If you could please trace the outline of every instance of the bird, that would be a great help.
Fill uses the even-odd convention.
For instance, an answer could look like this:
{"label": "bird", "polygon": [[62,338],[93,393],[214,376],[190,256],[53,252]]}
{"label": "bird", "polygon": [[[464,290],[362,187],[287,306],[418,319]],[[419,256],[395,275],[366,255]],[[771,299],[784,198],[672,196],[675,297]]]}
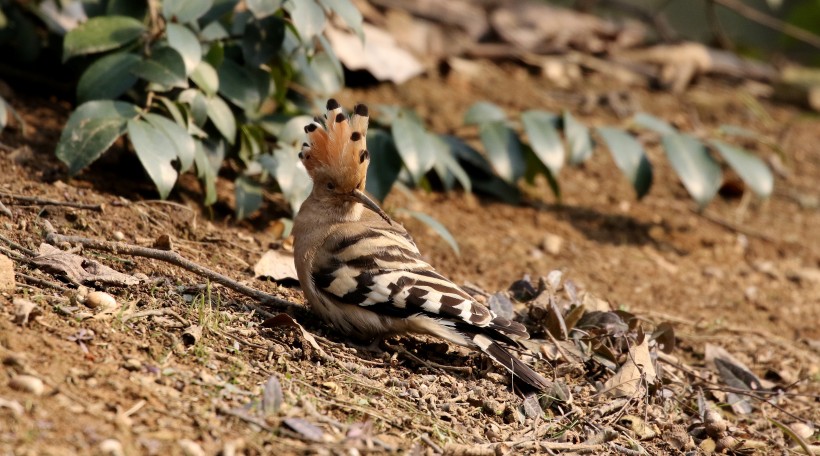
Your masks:
{"label": "bird", "polygon": [[550,383],[526,364],[511,354],[507,347],[519,347],[519,341],[528,339],[529,335],[524,325],[498,315],[437,271],[424,260],[411,236],[399,223],[391,219],[365,192],[367,171],[371,156],[366,144],[369,110],[365,104],[356,105],[351,116],[346,116],[338,102],[332,98],[327,101],[325,121],[317,117],[305,127],[307,142],[303,143],[298,155],[313,183],[311,193],[299,208],[292,228],[295,267],[306,299],[313,312],[346,336],[360,341],[377,340],[382,337],[412,333],[431,335],[458,345],[480,350],[523,382],[539,391],[548,390]]}

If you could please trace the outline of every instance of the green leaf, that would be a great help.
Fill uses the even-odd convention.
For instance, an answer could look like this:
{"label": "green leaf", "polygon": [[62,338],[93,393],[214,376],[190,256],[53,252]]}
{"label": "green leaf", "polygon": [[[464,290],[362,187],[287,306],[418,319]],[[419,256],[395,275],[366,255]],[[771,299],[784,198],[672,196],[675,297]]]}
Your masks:
{"label": "green leaf", "polygon": [[639,200],[646,195],[652,185],[653,177],[652,167],[639,141],[625,131],[611,127],[598,127],[597,131],[607,145],[618,167],[630,181],[635,189]]}
{"label": "green leaf", "polygon": [[248,8],[252,13],[256,19],[261,19],[276,13],[281,8],[283,1],[281,0],[246,0],[246,4]]}
{"label": "green leaf", "polygon": [[257,210],[262,206],[263,199],[262,188],[258,183],[244,176],[239,176],[235,182],[235,189],[236,209],[237,219],[241,220]]}
{"label": "green leaf", "polygon": [[211,66],[207,61],[201,61],[199,64],[190,75],[191,80],[206,94],[209,96],[213,96],[218,92],[219,86],[219,78],[217,73],[213,66]]}
{"label": "green leaf", "polygon": [[244,124],[239,126],[239,132],[240,144],[239,157],[247,164],[255,160],[266,149],[266,145],[264,132],[260,126]]}
{"label": "green leaf", "polygon": [[536,176],[540,175],[544,175],[551,190],[559,203],[561,199],[561,192],[560,185],[550,170],[535,153],[532,148],[525,144],[523,145],[524,155],[524,160],[526,164],[526,171],[524,177],[527,183],[534,186]]}
{"label": "green leaf", "polygon": [[103,16],[92,18],[72,30],[66,34],[63,45],[63,62],[75,56],[102,52],[119,48],[136,40],[145,30],[144,25],[139,21],[133,18],[125,16]]}
{"label": "green leaf", "polygon": [[271,61],[281,48],[285,33],[285,22],[280,18],[273,15],[263,19],[258,19],[250,21],[247,26],[242,39],[242,49],[246,64],[252,67],[258,67]]}
{"label": "green leaf", "polygon": [[199,127],[202,127],[208,119],[208,107],[207,98],[201,91],[194,89],[188,89],[180,93],[178,100],[182,103],[187,104],[190,108],[194,124]]}
{"label": "green leaf", "polygon": [[172,87],[187,88],[187,78],[184,61],[181,55],[175,49],[168,47],[162,47],[153,50],[151,57],[144,60],[133,68],[133,73],[147,81],[155,83],[165,87]]}
{"label": "green leaf", "polygon": [[711,140],[710,144],[714,147],[741,178],[757,195],[764,198],[770,196],[773,190],[774,180],[773,174],[763,160],[747,151],[727,144],[717,140]]}
{"label": "green leaf", "polygon": [[183,60],[186,75],[190,75],[195,70],[202,60],[202,48],[196,35],[187,27],[182,25],[172,23],[167,25],[166,33],[169,45],[179,53]]}
{"label": "green leaf", "polygon": [[669,133],[662,136],[662,145],[671,164],[689,193],[702,209],[710,202],[717,192],[722,182],[722,175],[720,167],[709,154],[705,146],[698,140],[690,135],[678,133]]}
{"label": "green leaf", "polygon": [[428,133],[420,123],[410,116],[403,113],[393,122],[391,129],[396,147],[406,167],[410,173],[414,183],[418,183],[421,179],[433,166],[435,162],[435,158],[429,145]]}
{"label": "green leaf", "polygon": [[167,112],[176,123],[180,125],[184,125],[186,123],[184,118],[182,112],[177,104],[171,100],[166,97],[160,96],[155,96],[155,99],[159,101],[163,106]]}
{"label": "green leaf", "polygon": [[343,85],[343,79],[337,72],[333,59],[324,53],[319,53],[312,58],[309,62],[303,57],[297,57],[298,67],[300,71],[299,77],[299,81],[318,96],[324,98],[336,93],[342,89]]}
{"label": "green leaf", "polygon": [[366,190],[378,200],[382,202],[389,193],[397,179],[402,168],[403,163],[395,144],[391,135],[384,131],[379,129],[370,129],[367,136],[368,149],[371,155],[371,162],[367,171]]}
{"label": "green leaf", "polygon": [[195,141],[195,152],[194,159],[198,178],[202,179],[205,189],[205,198],[204,202],[206,206],[209,206],[216,202],[217,199],[215,183],[217,174],[211,165],[206,151],[202,142],[198,141]]}
{"label": "green leaf", "polygon": [[507,120],[507,116],[501,108],[492,103],[482,101],[474,104],[470,107],[465,115],[464,120],[465,125],[476,125],[493,122],[503,122]]}
{"label": "green leaf", "polygon": [[559,134],[555,126],[557,120],[557,116],[548,112],[532,110],[526,112],[521,115],[521,119],[528,137],[531,146],[534,152],[541,162],[549,169],[553,176],[557,176],[564,165],[565,157],[565,151]]}
{"label": "green leaf", "polygon": [[632,122],[639,126],[653,131],[661,135],[673,133],[677,133],[677,130],[667,122],[654,116],[642,112],[637,114],[633,117]]}
{"label": "green leaf", "polygon": [[208,116],[221,134],[227,140],[229,144],[233,145],[236,137],[236,131],[237,127],[234,115],[229,106],[219,96],[206,98]]}
{"label": "green leaf", "polygon": [[82,102],[98,99],[116,99],[134,85],[137,80],[132,71],[140,61],[139,56],[131,53],[113,53],[97,60],[86,69],[78,81],[77,90],[77,99]]}
{"label": "green leaf", "polygon": [[[221,47],[221,43],[218,41],[227,39],[230,35],[224,25],[217,21],[215,21],[206,26],[200,33],[203,42],[211,42],[211,51],[215,45]],[[210,62],[216,66],[221,65],[221,59],[218,63]]]}
{"label": "green leaf", "polygon": [[735,136],[757,140],[761,140],[761,135],[758,133],[748,129],[739,126],[728,124],[723,124],[719,126],[719,132],[724,135]]}
{"label": "green leaf", "polygon": [[460,251],[456,240],[447,228],[437,220],[427,214],[421,212],[405,209],[401,209],[399,212],[410,215],[429,226],[437,234],[450,246],[457,255],[460,255]]}
{"label": "green leaf", "polygon": [[178,174],[172,163],[177,157],[174,151],[174,145],[165,133],[147,122],[139,119],[128,120],[127,126],[129,138],[140,161],[157,188],[162,199],[167,198],[176,182]]}
{"label": "green leaf", "polygon": [[472,190],[490,195],[510,204],[517,204],[520,200],[520,195],[517,187],[509,184],[495,174],[486,158],[459,138],[443,134],[442,139],[450,145],[450,150],[454,158],[463,167],[470,177]]}
{"label": "green leaf", "polygon": [[290,14],[290,18],[299,34],[303,43],[310,41],[313,37],[322,33],[326,23],[326,16],[324,11],[318,3],[314,0],[300,0],[292,2],[287,2],[283,5]]}
{"label": "green leaf", "polygon": [[266,154],[259,157],[259,162],[275,179],[286,199],[295,213],[310,193],[312,186],[312,182],[304,167],[298,157],[300,148],[289,144],[279,144],[272,155]]}
{"label": "green leaf", "polygon": [[230,59],[226,59],[217,71],[219,80],[219,93],[236,105],[244,109],[256,109],[261,101],[260,95],[254,80],[251,77],[246,68],[242,67]]}
{"label": "green leaf", "polygon": [[188,134],[187,129],[165,117],[155,114],[150,113],[145,115],[145,119],[157,130],[164,133],[173,146],[173,151],[180,162],[180,172],[185,172],[190,169],[194,162],[195,148],[194,139]]}
{"label": "green leaf", "polygon": [[187,23],[192,22],[198,19],[211,9],[214,0],[164,0],[162,3],[162,13],[166,20],[182,23]]}
{"label": "green leaf", "polygon": [[523,176],[526,168],[520,141],[516,133],[502,121],[482,123],[479,128],[479,134],[486,153],[493,168],[500,177],[507,182],[514,185],[519,178]]}
{"label": "green leaf", "polygon": [[363,22],[362,14],[350,0],[320,0],[327,10],[328,9],[337,15],[356,33],[360,40],[364,41]]}
{"label": "green leaf", "polygon": [[286,122],[282,126],[275,135],[277,136],[278,141],[284,144],[288,144],[294,146],[300,146],[305,138],[305,134],[304,127],[312,122],[313,119],[309,116],[304,115],[292,117]]}
{"label": "green leaf", "polygon": [[239,2],[239,0],[214,0],[212,6],[204,15],[199,18],[199,24],[203,26],[205,25],[209,25],[230,14],[235,10],[236,6]]}
{"label": "green leaf", "polygon": [[[132,17],[138,20],[144,18],[147,13],[147,2],[143,1],[125,0],[109,0],[105,10],[105,16],[125,16]],[[85,9],[89,2],[82,2]]]}
{"label": "green leaf", "polygon": [[56,156],[68,166],[70,174],[75,174],[93,162],[103,153],[124,133],[127,120],[138,115],[139,107],[129,103],[109,100],[100,100],[82,103],[70,116],[63,129],[56,151]]}
{"label": "green leaf", "polygon": [[446,190],[452,190],[456,179],[466,192],[471,192],[471,181],[469,176],[454,157],[447,141],[440,136],[429,133],[429,142],[435,158],[435,170],[439,177],[442,181]]}
{"label": "green leaf", "polygon": [[593,145],[589,130],[585,125],[577,121],[568,111],[564,111],[564,131],[569,148],[569,162],[575,166],[587,160],[592,155],[593,149]]}

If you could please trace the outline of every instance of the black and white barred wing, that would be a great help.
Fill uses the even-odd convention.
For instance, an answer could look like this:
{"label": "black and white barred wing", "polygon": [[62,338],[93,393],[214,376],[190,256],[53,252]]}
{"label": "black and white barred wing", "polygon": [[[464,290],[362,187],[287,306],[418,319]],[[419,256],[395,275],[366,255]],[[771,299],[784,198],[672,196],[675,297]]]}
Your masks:
{"label": "black and white barred wing", "polygon": [[522,325],[497,316],[484,306],[474,301],[469,294],[435,271],[429,264],[422,260],[415,244],[406,232],[399,226],[383,224],[375,227],[358,226],[355,232],[336,231],[326,242],[320,258],[315,262],[313,277],[315,285],[319,292],[338,302],[357,305],[383,315],[400,318],[405,318],[420,314],[440,319],[445,323],[451,323],[455,328],[467,333],[483,328],[508,334],[513,339],[529,337]]}

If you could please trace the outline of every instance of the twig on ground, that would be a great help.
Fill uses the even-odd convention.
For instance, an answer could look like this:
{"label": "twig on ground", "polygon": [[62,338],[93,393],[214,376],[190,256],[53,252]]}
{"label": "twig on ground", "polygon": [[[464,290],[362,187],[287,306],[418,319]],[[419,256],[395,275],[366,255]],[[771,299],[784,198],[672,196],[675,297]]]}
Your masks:
{"label": "twig on ground", "polygon": [[56,283],[47,280],[34,277],[23,273],[17,272],[16,275],[25,281],[36,284],[63,292],[70,292],[71,290]]}
{"label": "twig on ground", "polygon": [[163,308],[158,309],[149,309],[124,315],[123,314],[122,322],[125,323],[133,319],[149,317],[150,316],[170,316],[174,318],[187,327],[190,323],[178,314],[171,309]]}
{"label": "twig on ground", "polygon": [[423,442],[431,448],[434,452],[438,454],[443,454],[444,450],[434,442],[430,438],[428,434],[425,433],[420,435],[420,438],[422,442]]}
{"label": "twig on ground", "polygon": [[7,216],[13,220],[14,219],[14,215],[0,200],[0,213],[1,213]]}
{"label": "twig on ground", "polygon": [[301,306],[279,298],[242,284],[230,278],[184,258],[176,252],[143,247],[119,242],[105,241],[76,236],[59,235],[48,220],[43,220],[43,225],[46,231],[46,241],[53,244],[64,242],[79,244],[87,248],[121,254],[149,258],[167,262],[182,268],[245,295],[278,309],[287,309]]}
{"label": "twig on ground", "polygon": [[276,430],[270,426],[261,419],[242,412],[233,410],[223,406],[217,406],[217,412],[225,415],[232,416],[248,423],[258,426],[262,429],[269,432],[273,432]]}
{"label": "twig on ground", "polygon": [[770,243],[776,244],[782,241],[762,232],[741,226],[737,224],[724,219],[714,214],[704,211],[700,212],[692,209],[693,212],[701,216],[705,219],[713,223],[730,230],[751,237],[760,239]]}
{"label": "twig on ground", "polygon": [[60,201],[12,194],[0,192],[0,197],[7,198],[18,202],[34,204],[35,205],[45,205],[69,207],[73,208],[91,210],[103,212],[103,204],[90,204],[65,201]]}
{"label": "twig on ground", "polygon": [[580,453],[595,453],[600,454],[608,449],[606,445],[594,444],[586,444],[582,443],[576,444],[564,442],[555,442],[528,440],[530,441],[508,442],[498,442],[490,444],[480,445],[465,445],[452,443],[448,443],[444,449],[444,454],[452,456],[496,456],[496,450],[503,445],[514,448],[518,450],[538,450],[549,451],[553,450],[562,451],[574,451]]}
{"label": "twig on ground", "polygon": [[245,340],[235,335],[225,331],[213,330],[210,331],[216,332],[215,333],[234,340],[246,346],[266,351],[271,349],[270,347],[259,344],[253,343]]}
{"label": "twig on ground", "polygon": [[26,254],[27,256],[32,257],[37,256],[37,252],[33,251],[9,239],[2,235],[0,235],[0,240],[6,243],[13,248],[17,250]]}
{"label": "twig on ground", "polygon": [[458,372],[470,374],[472,373],[472,368],[468,366],[452,366],[444,365],[430,361],[421,359],[400,345],[393,346],[384,341],[382,343],[390,349],[398,352],[410,358],[417,363],[418,363],[431,369],[439,369],[447,371]]}
{"label": "twig on ground", "polygon": [[29,258],[25,257],[14,251],[7,249],[3,247],[0,247],[0,253],[2,253],[14,260],[29,264],[33,263]]}

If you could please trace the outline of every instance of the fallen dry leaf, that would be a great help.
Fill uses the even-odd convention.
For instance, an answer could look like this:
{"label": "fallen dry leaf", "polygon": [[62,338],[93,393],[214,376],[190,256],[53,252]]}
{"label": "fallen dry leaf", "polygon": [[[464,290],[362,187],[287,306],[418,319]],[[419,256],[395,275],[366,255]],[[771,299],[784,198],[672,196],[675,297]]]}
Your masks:
{"label": "fallen dry leaf", "polygon": [[268,250],[254,266],[254,276],[257,278],[268,277],[276,281],[287,280],[298,280],[297,272],[295,267],[293,253],[280,250]]}
{"label": "fallen dry leaf", "polygon": [[34,302],[21,298],[13,298],[14,312],[14,323],[19,325],[24,326],[31,320],[37,316],[41,315],[41,312]]}
{"label": "fallen dry leaf", "polygon": [[644,385],[643,379],[648,384],[654,383],[657,375],[649,353],[648,338],[644,338],[643,342],[637,345],[633,345],[630,349],[626,362],[622,365],[618,372],[605,383],[605,391],[609,394],[616,397],[633,397],[639,395]]}
{"label": "fallen dry leaf", "polygon": [[394,38],[384,30],[368,24],[364,24],[363,28],[365,36],[364,44],[355,34],[332,27],[327,28],[327,36],[339,60],[350,70],[367,70],[377,79],[381,81],[391,81],[399,85],[422,73],[424,69],[420,62],[411,54],[397,45]]}
{"label": "fallen dry leaf", "polygon": [[139,284],[140,280],[130,275],[119,272],[94,260],[87,259],[75,254],[61,250],[47,243],[42,243],[39,247],[38,255],[31,260],[45,271],[49,273],[63,276],[76,285],[92,285],[99,283],[116,286],[131,286]]}

